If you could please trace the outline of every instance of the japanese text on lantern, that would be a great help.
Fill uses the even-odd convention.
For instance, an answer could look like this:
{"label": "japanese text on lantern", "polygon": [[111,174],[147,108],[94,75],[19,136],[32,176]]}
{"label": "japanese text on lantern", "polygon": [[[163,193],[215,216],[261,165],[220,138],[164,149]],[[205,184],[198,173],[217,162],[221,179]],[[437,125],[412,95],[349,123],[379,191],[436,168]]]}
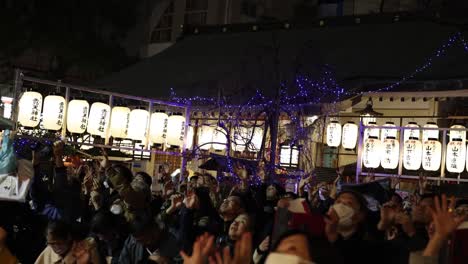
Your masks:
{"label": "japanese text on lantern", "polygon": [[431,167],[431,163],[434,150],[435,146],[434,144],[427,144],[425,150],[424,150],[426,155],[425,156],[424,163],[425,167]]}
{"label": "japanese text on lantern", "polygon": [[82,115],[80,128],[82,129],[86,129],[87,121],[88,111],[88,107],[86,106],[82,108],[84,109],[83,110]]}
{"label": "japanese text on lantern", "polygon": [[31,117],[30,120],[32,121],[36,121],[38,120],[39,110],[39,99],[35,98],[33,100],[33,105],[31,113]]}
{"label": "japanese text on lantern", "polygon": [[130,112],[128,112],[127,115],[126,120],[125,131],[125,135],[129,134],[128,133],[129,126],[130,116]]}
{"label": "japanese text on lantern", "polygon": [[163,132],[162,136],[165,140],[168,130],[168,119],[166,118],[164,118],[163,127]]}
{"label": "japanese text on lantern", "polygon": [[182,121],[181,124],[182,128],[181,126],[181,131],[180,138],[178,138],[182,141],[184,140],[185,132],[185,121]]}
{"label": "japanese text on lantern", "polygon": [[100,120],[99,123],[98,131],[102,133],[103,133],[105,129],[106,123],[107,110],[106,109],[102,109],[101,114]]}
{"label": "japanese text on lantern", "polygon": [[407,166],[411,166],[411,160],[413,156],[413,153],[415,146],[416,145],[410,142],[408,144],[407,142],[405,157],[405,161],[407,165]]}
{"label": "japanese text on lantern", "polygon": [[60,102],[59,107],[57,122],[56,124],[60,126],[62,126],[63,122],[62,119],[63,121],[64,106],[64,102]]}

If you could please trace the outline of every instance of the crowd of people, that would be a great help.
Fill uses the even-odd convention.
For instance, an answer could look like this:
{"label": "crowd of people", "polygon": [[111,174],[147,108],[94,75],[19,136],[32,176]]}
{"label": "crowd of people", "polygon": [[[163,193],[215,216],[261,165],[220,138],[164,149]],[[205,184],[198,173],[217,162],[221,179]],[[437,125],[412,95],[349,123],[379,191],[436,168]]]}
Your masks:
{"label": "crowd of people", "polygon": [[368,197],[356,191],[341,189],[338,183],[314,183],[314,175],[301,179],[297,193],[287,192],[278,183],[249,184],[249,177],[242,178],[235,184],[223,184],[207,173],[186,177],[183,172],[177,180],[167,174],[160,179],[161,191],[152,190],[153,177],[143,172],[133,173],[125,164],[111,163],[106,157],[99,162],[77,161],[71,166],[64,166],[63,142],[55,142],[46,154],[33,150],[32,159],[34,174],[26,204],[9,203],[3,204],[0,225],[0,264],[21,263],[52,264],[61,263],[97,264],[106,263],[137,264],[144,263],[229,264],[252,263],[282,264],[293,263],[455,263],[453,245],[457,229],[467,219],[468,203],[461,199],[449,198],[444,195],[423,192],[415,197],[412,206],[404,205],[403,200],[396,192],[391,192],[385,202],[378,206],[378,210],[370,210]]}

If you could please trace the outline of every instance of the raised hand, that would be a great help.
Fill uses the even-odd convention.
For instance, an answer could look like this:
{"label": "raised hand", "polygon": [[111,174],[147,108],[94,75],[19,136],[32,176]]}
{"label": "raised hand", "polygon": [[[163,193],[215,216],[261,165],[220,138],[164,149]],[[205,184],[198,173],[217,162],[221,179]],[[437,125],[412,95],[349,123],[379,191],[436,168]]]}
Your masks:
{"label": "raised hand", "polygon": [[209,256],[213,253],[214,247],[213,248],[214,240],[214,236],[210,235],[209,236],[208,232],[197,238],[193,246],[193,251],[191,256],[189,256],[183,251],[179,252],[183,258],[185,264],[203,264],[207,261]]}
{"label": "raised hand", "polygon": [[227,246],[223,251],[223,258],[218,251],[214,257],[209,257],[209,264],[241,264],[250,263],[252,258],[252,237],[251,233],[247,232],[242,235],[241,239],[236,242],[234,253],[234,257],[231,257],[230,251]]}
{"label": "raised hand", "polygon": [[432,217],[435,227],[435,235],[446,239],[450,234],[454,232],[459,225],[467,218],[467,214],[459,217],[455,217],[453,213],[454,210],[455,200],[453,196],[451,199],[450,207],[448,206],[447,197],[443,194],[440,202],[437,196],[434,199],[435,205],[435,209],[430,208]]}
{"label": "raised hand", "polygon": [[378,229],[382,231],[386,230],[388,228],[393,224],[395,220],[396,210],[395,205],[391,202],[389,202],[384,204],[380,211],[380,221],[378,224]]}
{"label": "raised hand", "polygon": [[260,251],[265,252],[267,251],[270,245],[270,236],[267,236],[260,244],[258,247],[260,250]]}
{"label": "raised hand", "polygon": [[452,233],[456,230],[459,225],[467,219],[467,215],[455,216],[453,212],[453,208],[455,204],[455,200],[452,196],[451,200],[450,207],[449,207],[446,196],[442,195],[440,202],[438,197],[434,197],[434,202],[435,204],[434,209],[429,209],[431,210],[432,220],[435,228],[435,232],[426,247],[423,253],[423,256],[437,256],[440,250],[446,241]]}

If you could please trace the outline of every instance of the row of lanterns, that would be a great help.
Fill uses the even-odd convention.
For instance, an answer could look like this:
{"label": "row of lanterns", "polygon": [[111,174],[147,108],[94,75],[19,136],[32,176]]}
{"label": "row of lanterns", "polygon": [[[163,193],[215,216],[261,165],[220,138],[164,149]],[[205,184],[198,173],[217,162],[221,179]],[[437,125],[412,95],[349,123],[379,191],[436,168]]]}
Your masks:
{"label": "row of lanterns", "polygon": [[[163,111],[157,111],[151,114],[146,109],[131,109],[127,107],[117,106],[112,108],[104,103],[96,102],[91,105],[85,100],[71,100],[66,108],[65,97],[54,95],[48,95],[43,99],[40,93],[27,90],[20,99],[18,121],[23,127],[36,127],[40,124],[44,129],[56,131],[62,128],[65,117],[65,110],[67,115],[67,130],[71,133],[81,134],[87,132],[93,136],[105,137],[109,128],[109,135],[118,139],[131,139],[145,143],[148,124],[150,118],[149,139],[154,144],[165,144],[173,146],[182,146],[185,132],[185,118],[180,114],[173,114],[169,116]],[[259,127],[240,127],[233,132],[232,148],[236,151],[244,151],[247,147],[247,140],[251,139],[248,149],[252,151],[260,149],[263,136],[263,129]],[[224,129],[203,124],[198,137],[198,144],[202,150],[208,150],[212,148],[218,152],[226,149],[227,140]],[[193,141],[193,127],[189,126],[187,133],[187,148],[191,148]],[[42,108],[42,123],[40,123],[41,115]]]}
{"label": "row of lanterns", "polygon": [[66,113],[67,116],[66,123],[67,130],[71,133],[81,134],[87,132],[93,136],[106,137],[109,128],[109,135],[115,138],[122,139],[131,139],[145,143],[149,119],[151,118],[149,133],[149,140],[156,144],[166,144],[172,146],[182,146],[185,133],[185,118],[179,113],[175,113],[170,116],[161,111],[150,114],[147,110],[141,109],[131,109],[127,107],[117,106],[112,108],[107,104],[99,102],[95,102],[90,106],[88,102],[84,100],[71,100],[66,108],[65,100],[62,96],[54,95],[49,95],[43,99],[41,93],[30,91],[26,91],[19,100],[19,107],[18,122],[25,127],[36,127],[40,124],[41,108],[42,112],[42,125],[44,129],[57,131],[62,128]]}
{"label": "row of lanterns", "polygon": [[[439,141],[439,133],[437,123],[430,122],[423,126],[422,139],[420,141],[420,128],[415,122],[411,122],[405,127],[412,128],[404,131],[403,167],[408,170],[419,170],[422,164],[423,169],[427,171],[436,171],[440,169],[442,154],[442,147]],[[363,159],[363,165],[368,168],[377,168],[380,166],[385,169],[396,169],[399,163],[400,147],[397,137],[398,131],[393,123],[387,122],[381,130],[377,128],[371,128],[378,125],[374,122],[369,122],[368,127],[364,132]],[[468,171],[468,158],[466,155],[466,131],[453,129],[466,129],[461,125],[454,125],[450,127],[449,140],[446,152],[446,165],[447,171],[455,173],[461,173],[464,169],[466,160],[466,166]],[[352,122],[349,122],[342,127],[337,121],[331,121],[327,128],[327,144],[331,147],[337,147],[341,144],[345,149],[355,149],[358,132],[358,126]]]}

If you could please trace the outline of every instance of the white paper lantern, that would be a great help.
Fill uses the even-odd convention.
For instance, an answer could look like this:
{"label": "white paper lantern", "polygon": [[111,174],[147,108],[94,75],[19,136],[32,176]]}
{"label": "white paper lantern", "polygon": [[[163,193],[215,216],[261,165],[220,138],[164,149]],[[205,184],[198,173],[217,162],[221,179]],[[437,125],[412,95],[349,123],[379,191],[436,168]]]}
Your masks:
{"label": "white paper lantern", "polygon": [[404,127],[414,128],[418,128],[416,129],[405,129],[404,132],[404,140],[405,142],[411,138],[420,139],[420,134],[419,125],[416,125],[418,124],[414,122],[410,122]]}
{"label": "white paper lantern", "polygon": [[342,133],[342,145],[344,149],[350,150],[355,148],[357,142],[358,130],[358,126],[353,122],[348,122],[343,126]]}
{"label": "white paper lantern", "polygon": [[371,136],[370,137],[366,139],[364,143],[363,154],[363,165],[367,168],[378,168],[380,164],[381,157],[382,151],[382,143],[378,138]]}
{"label": "white paper lantern", "polygon": [[42,123],[45,129],[52,130],[56,131],[62,128],[65,110],[65,98],[61,96],[54,95],[50,95],[44,98],[43,118]]}
{"label": "white paper lantern", "polygon": [[200,127],[200,128],[198,136],[198,145],[201,150],[207,150],[211,149],[212,145],[215,128],[216,127],[213,127],[208,125],[204,125]]}
{"label": "white paper lantern", "polygon": [[399,161],[399,152],[400,150],[399,141],[393,137],[387,137],[383,142],[382,153],[381,162],[381,166],[385,169],[395,169],[398,167]]}
{"label": "white paper lantern", "polygon": [[296,146],[282,145],[280,148],[280,165],[284,167],[297,167],[299,164],[299,148]]}
{"label": "white paper lantern", "polygon": [[[450,131],[450,141],[452,141],[456,139],[461,139],[465,144],[466,138],[466,131],[462,131],[458,130],[459,131],[451,130]],[[462,125],[454,125],[449,128],[451,129],[465,129],[466,127]]]}
{"label": "white paper lantern", "polygon": [[380,134],[380,130],[378,128],[374,128],[372,127],[377,127],[377,124],[374,122],[370,122],[366,125],[370,127],[368,128],[366,128],[364,132],[364,141],[368,138],[370,137],[379,138]]}
{"label": "white paper lantern", "polygon": [[87,127],[88,122],[89,104],[86,100],[73,100],[69,102],[67,112],[67,130],[72,133],[76,133],[80,134],[85,132]]}
{"label": "white paper lantern", "polygon": [[368,113],[367,114],[361,115],[363,125],[367,126],[371,123],[376,123],[376,117]]}
{"label": "white paper lantern", "polygon": [[19,106],[18,121],[22,126],[27,127],[35,127],[39,124],[40,120],[40,116],[42,107],[42,96],[39,92],[28,91],[24,92],[19,101]]}
{"label": "white paper lantern", "polygon": [[381,136],[380,138],[382,141],[388,138],[391,138],[396,139],[397,137],[397,130],[395,124],[392,122],[386,122],[384,126],[386,127],[382,129],[381,130]]}
{"label": "white paper lantern", "polygon": [[168,129],[168,120],[169,118],[167,114],[163,112],[156,112],[151,115],[150,136],[150,140],[155,144],[163,144],[167,141],[166,140]]}
{"label": "white paper lantern", "polygon": [[448,172],[455,173],[460,173],[464,170],[465,166],[466,154],[466,146],[462,140],[460,139],[456,139],[453,141],[449,142],[447,146],[446,159],[446,167]]}
{"label": "white paper lantern", "polygon": [[131,110],[127,107],[126,107],[117,106],[112,108],[111,120],[110,125],[110,136],[117,139],[123,139],[127,138],[128,134],[129,122]]}
{"label": "white paper lantern", "polygon": [[103,137],[105,137],[108,128],[110,117],[110,106],[104,103],[96,102],[91,105],[88,123],[87,131],[92,135]]}
{"label": "white paper lantern", "polygon": [[213,141],[214,143],[212,145],[213,149],[217,151],[221,151],[226,149],[227,139],[224,129],[220,127],[217,127],[214,132],[213,135]]}
{"label": "white paper lantern", "polygon": [[421,167],[422,157],[422,144],[419,140],[411,138],[412,139],[406,140],[404,145],[403,162],[404,168],[407,170],[417,170]]}
{"label": "white paper lantern", "polygon": [[339,121],[332,121],[328,124],[327,129],[327,145],[330,147],[337,147],[340,145],[341,139],[341,130],[342,128],[340,123],[337,122]]}
{"label": "white paper lantern", "polygon": [[194,128],[191,126],[189,126],[188,129],[187,136],[186,149],[192,149],[193,145],[194,135]]}
{"label": "white paper lantern", "polygon": [[249,151],[254,152],[258,152],[261,148],[262,141],[263,137],[263,128],[259,127],[252,127],[251,130],[250,135],[252,135],[252,138],[251,143],[248,147]]}
{"label": "white paper lantern", "polygon": [[435,171],[439,170],[441,162],[442,147],[440,142],[436,140],[430,140],[423,142],[423,152],[422,161],[423,169],[427,171]]}
{"label": "white paper lantern", "polygon": [[147,110],[141,109],[135,109],[130,112],[128,129],[128,133],[127,137],[132,140],[139,141],[144,145],[145,145],[146,141],[146,135],[149,116],[149,112]]}
{"label": "white paper lantern", "polygon": [[166,140],[167,145],[172,146],[182,147],[183,145],[184,140],[185,136],[185,125],[186,120],[184,116],[181,115],[183,114],[177,113],[173,113],[168,119],[168,126],[167,131],[168,129]]}
{"label": "white paper lantern", "polygon": [[[425,142],[430,139],[438,140],[439,138],[439,130],[424,130],[423,128],[423,142]],[[438,125],[434,122],[429,122],[422,127],[424,128],[438,128]]]}

